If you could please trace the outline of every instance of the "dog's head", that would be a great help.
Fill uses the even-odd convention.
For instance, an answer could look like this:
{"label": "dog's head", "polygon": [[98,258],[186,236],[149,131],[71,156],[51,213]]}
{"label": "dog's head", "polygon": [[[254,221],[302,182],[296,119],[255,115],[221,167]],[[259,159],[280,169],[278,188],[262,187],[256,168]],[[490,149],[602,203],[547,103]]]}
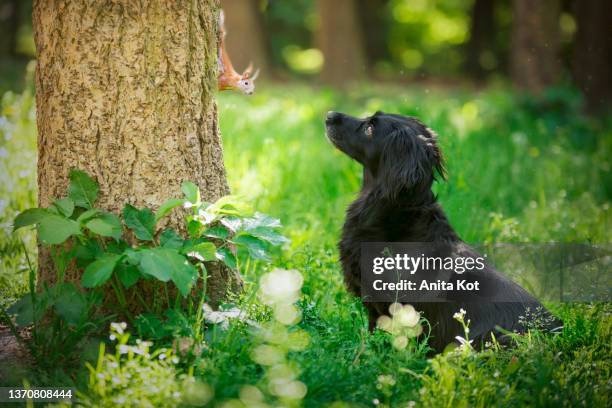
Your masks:
{"label": "dog's head", "polygon": [[340,150],[364,166],[366,173],[378,187],[382,196],[395,197],[403,190],[430,187],[437,175],[444,178],[444,167],[442,155],[438,147],[435,133],[415,118],[400,115],[377,112],[372,116],[361,119],[337,112],[328,112],[326,119],[327,138]]}

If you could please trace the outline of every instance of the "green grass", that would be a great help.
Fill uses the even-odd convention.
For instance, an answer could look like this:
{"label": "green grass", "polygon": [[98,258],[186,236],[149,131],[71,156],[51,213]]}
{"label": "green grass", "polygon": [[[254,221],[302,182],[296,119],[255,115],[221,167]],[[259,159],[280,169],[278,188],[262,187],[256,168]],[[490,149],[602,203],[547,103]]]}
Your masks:
{"label": "green grass", "polygon": [[[429,360],[423,345],[412,342],[407,350],[396,351],[385,333],[367,334],[364,310],[357,299],[345,293],[336,248],[345,209],[360,188],[361,168],[333,148],[325,138],[322,117],[331,109],[364,116],[378,110],[417,116],[438,132],[450,179],[434,187],[455,229],[467,242],[609,242],[608,231],[612,230],[610,160],[612,149],[612,117],[592,119],[580,115],[577,95],[566,89],[551,90],[539,101],[513,94],[506,89],[490,89],[482,92],[443,89],[371,87],[345,93],[296,85],[266,88],[264,84],[252,98],[225,92],[218,99],[226,168],[233,193],[241,195],[258,210],[281,219],[291,244],[278,254],[273,266],[298,269],[305,279],[299,304],[304,318],[298,326],[308,334],[311,343],[302,351],[290,351],[287,358],[309,390],[302,404],[313,407],[343,402],[349,405],[372,406],[374,400],[393,406],[407,406],[411,400],[422,406],[553,406],[566,405],[605,406],[610,404],[612,324],[610,304],[575,304],[549,305],[567,322],[563,334],[557,337],[525,336],[513,350],[439,356]],[[5,305],[26,289],[28,269],[21,238],[30,252],[35,248],[31,234],[12,235],[9,226],[16,212],[35,205],[35,144],[31,94],[4,96],[0,126],[0,212],[1,296]],[[244,384],[261,384],[268,371],[252,361],[252,351],[263,340],[238,324],[227,331],[216,330],[207,340],[207,350],[201,357],[181,362],[183,368],[214,388],[216,403],[236,398]],[[255,265],[242,271],[250,283],[271,266]]]}

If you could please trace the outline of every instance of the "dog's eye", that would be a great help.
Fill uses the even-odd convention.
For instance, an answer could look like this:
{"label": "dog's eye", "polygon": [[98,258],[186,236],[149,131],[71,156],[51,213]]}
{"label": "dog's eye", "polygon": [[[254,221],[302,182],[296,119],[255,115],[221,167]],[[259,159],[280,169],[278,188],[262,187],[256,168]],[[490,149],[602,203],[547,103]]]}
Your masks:
{"label": "dog's eye", "polygon": [[370,138],[373,136],[373,127],[372,125],[368,125],[365,130],[365,135]]}

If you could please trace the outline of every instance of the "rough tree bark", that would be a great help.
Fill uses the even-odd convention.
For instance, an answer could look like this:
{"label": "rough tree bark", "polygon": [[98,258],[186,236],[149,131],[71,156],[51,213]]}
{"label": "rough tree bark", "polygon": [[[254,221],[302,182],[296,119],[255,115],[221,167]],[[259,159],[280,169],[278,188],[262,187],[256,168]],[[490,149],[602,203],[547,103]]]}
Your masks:
{"label": "rough tree bark", "polygon": [[[217,71],[218,2],[214,0],[156,0],[93,2],[86,0],[34,0],[33,23],[37,53],[36,94],[38,137],[38,171],[39,205],[47,206],[53,198],[65,195],[69,170],[73,168],[83,169],[96,178],[100,186],[98,207],[118,213],[125,203],[156,209],[166,199],[181,196],[180,184],[189,179],[199,186],[206,200],[214,200],[228,193],[214,97]],[[40,260],[39,282],[54,282],[55,273],[43,251]],[[225,273],[218,269],[209,279],[212,297],[224,291]],[[183,221],[180,214],[174,214],[166,220],[168,225],[182,231]],[[76,271],[71,271],[66,278],[77,282]]]}
{"label": "rough tree bark", "polygon": [[522,0],[513,0],[512,58],[511,65],[511,73],[513,81],[518,87],[534,93],[538,93],[548,86],[555,84],[558,80],[561,72],[559,32],[560,0],[542,0],[538,1]]}
{"label": "rough tree bark", "polygon": [[262,14],[259,8],[259,0],[221,0],[221,6],[224,10],[225,14],[225,24],[227,32],[226,41],[227,50],[232,59],[233,65],[241,73],[251,61],[254,65],[255,69],[260,69],[260,77],[270,76],[269,51],[266,39]]}
{"label": "rough tree bark", "polygon": [[362,33],[358,21],[357,6],[355,0],[317,0],[317,8],[320,19],[320,25],[317,35],[317,42],[324,56],[324,66],[320,78],[327,83],[337,85],[343,85],[360,78],[365,72],[365,64]]}
{"label": "rough tree bark", "polygon": [[591,112],[603,111],[612,105],[612,77],[610,73],[612,64],[612,2],[604,0],[598,1],[588,1],[582,0],[573,2],[573,10],[577,20],[577,31],[575,40],[573,60],[573,73],[576,82],[585,95],[586,105],[587,110]]}

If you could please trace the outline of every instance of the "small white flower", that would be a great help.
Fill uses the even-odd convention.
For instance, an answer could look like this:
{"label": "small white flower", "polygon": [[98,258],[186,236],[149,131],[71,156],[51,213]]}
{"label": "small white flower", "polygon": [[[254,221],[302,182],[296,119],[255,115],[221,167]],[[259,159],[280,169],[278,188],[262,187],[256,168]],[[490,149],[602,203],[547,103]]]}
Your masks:
{"label": "small white flower", "polygon": [[454,319],[459,320],[463,320],[466,314],[466,312],[462,307],[459,312],[456,312],[453,316]]}
{"label": "small white flower", "polygon": [[126,345],[120,345],[119,348],[119,353],[122,354],[126,354],[130,351],[130,347]]}
{"label": "small white flower", "polygon": [[111,326],[111,330],[115,331],[118,334],[124,334],[124,330],[127,328],[127,324],[124,322],[119,323],[115,322],[113,322],[109,325]]}
{"label": "small white flower", "polygon": [[116,336],[113,334],[112,333],[109,337],[110,340],[112,341],[116,340]]}
{"label": "small white flower", "polygon": [[185,201],[184,205],[183,203],[183,208],[188,209],[189,209],[195,206],[195,204],[188,201]]}
{"label": "small white flower", "polygon": [[159,360],[163,360],[167,357],[165,353],[161,353],[159,356]]}
{"label": "small white flower", "polygon": [[459,342],[461,346],[470,346],[473,341],[474,340],[470,340],[468,341],[464,338],[460,336],[456,336],[455,339]]}

